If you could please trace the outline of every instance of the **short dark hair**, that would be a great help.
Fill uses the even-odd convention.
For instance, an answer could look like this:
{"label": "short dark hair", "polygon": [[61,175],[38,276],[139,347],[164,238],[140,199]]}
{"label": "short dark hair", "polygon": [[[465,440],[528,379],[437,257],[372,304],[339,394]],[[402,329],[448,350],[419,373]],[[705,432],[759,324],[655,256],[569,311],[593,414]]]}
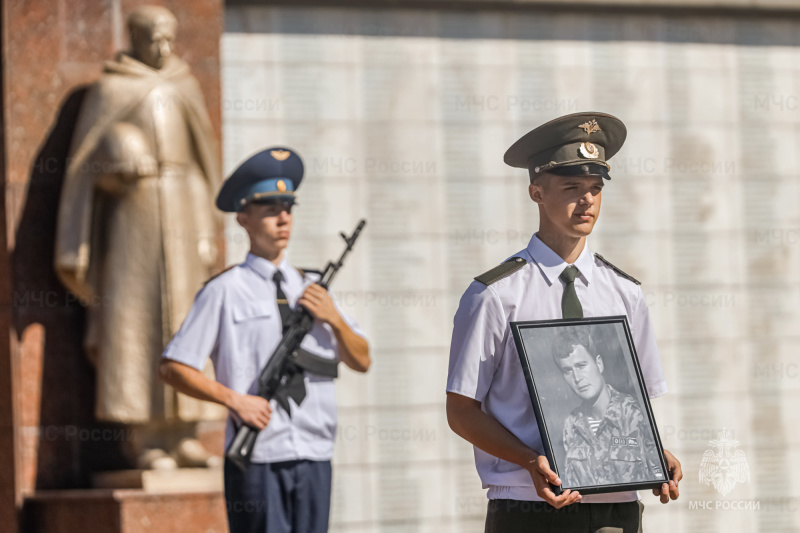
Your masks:
{"label": "short dark hair", "polygon": [[556,338],[552,346],[552,353],[554,361],[558,363],[559,359],[565,359],[570,356],[576,345],[583,346],[593,359],[598,355],[592,338],[585,327],[565,327],[560,334]]}
{"label": "short dark hair", "polygon": [[530,180],[529,183],[532,184],[537,184],[543,187],[542,183],[543,179],[550,174],[546,172],[536,173],[530,172],[529,175]]}

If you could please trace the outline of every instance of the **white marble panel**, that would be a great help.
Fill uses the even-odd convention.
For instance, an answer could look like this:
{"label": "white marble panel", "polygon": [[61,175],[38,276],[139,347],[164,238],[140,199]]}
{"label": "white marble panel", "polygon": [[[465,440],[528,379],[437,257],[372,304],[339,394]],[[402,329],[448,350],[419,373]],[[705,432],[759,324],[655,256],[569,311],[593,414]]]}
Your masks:
{"label": "white marble panel", "polygon": [[[619,115],[628,126],[628,142],[614,159],[592,248],[641,280],[658,338],[671,393],[653,402],[663,440],[685,463],[681,503],[662,506],[645,494],[647,531],[791,531],[799,522],[789,509],[800,500],[800,434],[792,408],[800,399],[800,304],[800,215],[791,202],[798,196],[798,122],[800,115],[800,30],[794,19],[662,16],[655,13],[508,12],[265,7],[229,7],[223,44],[224,171],[228,173],[248,155],[271,144],[288,144],[305,157],[307,173],[296,214],[291,258],[299,266],[319,267],[339,252],[338,230],[350,231],[358,218],[369,218],[367,229],[332,291],[344,310],[356,318],[370,338],[375,363],[366,377],[344,370],[337,389],[342,421],[337,445],[332,531],[482,531],[486,502],[473,464],[472,447],[447,428],[444,389],[452,318],[461,294],[473,277],[525,247],[538,222],[536,207],[528,200],[526,171],[505,167],[501,157],[511,142],[538,124],[567,113],[594,109]],[[733,429],[752,466],[752,480],[725,498],[696,480],[702,455],[721,428]],[[734,498],[769,502],[768,511],[690,509],[690,502]],[[228,262],[240,261],[247,248],[246,238],[229,217],[226,235]]]}

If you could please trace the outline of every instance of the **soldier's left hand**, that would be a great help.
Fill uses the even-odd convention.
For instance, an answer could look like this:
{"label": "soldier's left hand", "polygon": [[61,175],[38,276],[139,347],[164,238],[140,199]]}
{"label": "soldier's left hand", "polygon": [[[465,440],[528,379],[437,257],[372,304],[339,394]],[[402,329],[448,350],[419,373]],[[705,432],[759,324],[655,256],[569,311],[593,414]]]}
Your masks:
{"label": "soldier's left hand", "polygon": [[321,286],[315,283],[306,288],[298,303],[308,310],[314,318],[329,324],[333,324],[340,320],[340,316],[336,308],[328,291]]}
{"label": "soldier's left hand", "polygon": [[663,483],[660,489],[653,489],[653,494],[659,496],[662,504],[668,503],[670,499],[677,500],[679,496],[679,491],[678,484],[683,476],[680,463],[668,450],[664,450],[664,453],[670,477],[669,483]]}

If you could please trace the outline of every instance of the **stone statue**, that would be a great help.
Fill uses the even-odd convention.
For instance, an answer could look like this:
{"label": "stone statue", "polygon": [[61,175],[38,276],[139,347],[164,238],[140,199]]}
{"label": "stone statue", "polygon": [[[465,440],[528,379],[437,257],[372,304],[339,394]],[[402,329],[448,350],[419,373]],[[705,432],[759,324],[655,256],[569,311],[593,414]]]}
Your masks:
{"label": "stone statue", "polygon": [[195,297],[216,261],[216,229],[219,225],[213,203],[220,176],[216,142],[200,89],[185,62],[171,54],[177,21],[170,11],[161,7],[147,6],[136,9],[128,18],[132,51],[119,53],[115,60],[106,62],[102,76],[86,93],[74,133],[59,211],[54,267],[63,284],[88,307],[87,353],[97,369],[96,418],[136,425],[134,449],[141,468],[173,468],[179,466],[209,466],[219,463],[194,439],[194,421],[224,416],[217,406],[180,395],[157,378],[157,369],[164,346],[180,326]]}

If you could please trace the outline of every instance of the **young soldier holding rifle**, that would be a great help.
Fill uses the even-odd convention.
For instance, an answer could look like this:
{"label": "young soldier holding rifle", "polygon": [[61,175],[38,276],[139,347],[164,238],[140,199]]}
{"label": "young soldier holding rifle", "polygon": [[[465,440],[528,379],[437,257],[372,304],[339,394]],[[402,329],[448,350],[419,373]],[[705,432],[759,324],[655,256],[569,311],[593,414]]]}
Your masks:
{"label": "young soldier holding rifle", "polygon": [[[327,290],[316,283],[329,281],[291,267],[285,251],[291,235],[293,203],[304,171],[300,157],[287,148],[271,148],[256,154],[242,164],[225,182],[217,198],[217,207],[226,212],[237,212],[237,221],[248,233],[251,249],[245,261],[212,278],[198,294],[186,320],[165,351],[161,365],[161,377],[181,393],[226,406],[231,412],[226,431],[225,493],[231,533],[321,533],[327,531],[331,490],[331,461],[337,424],[334,383],[339,360],[357,372],[366,372],[370,365],[369,345],[354,320],[340,312]],[[279,386],[268,394],[264,392],[262,371],[281,349],[283,336],[297,323],[299,305],[314,319],[300,345],[279,368]],[[233,437],[250,431],[256,442],[246,449],[236,448]],[[206,377],[201,371],[208,356],[215,365],[216,382]],[[346,240],[348,252],[364,223]],[[334,274],[340,263],[328,266]]]}

